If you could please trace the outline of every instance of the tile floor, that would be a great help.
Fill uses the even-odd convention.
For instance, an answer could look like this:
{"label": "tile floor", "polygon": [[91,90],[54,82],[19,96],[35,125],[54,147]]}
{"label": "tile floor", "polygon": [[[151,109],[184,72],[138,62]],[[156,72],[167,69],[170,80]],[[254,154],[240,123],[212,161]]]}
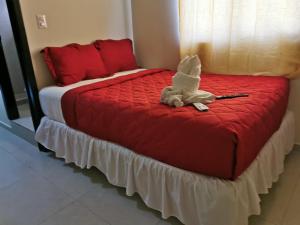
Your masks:
{"label": "tile floor", "polygon": [[21,117],[13,121],[21,126],[26,128],[31,131],[34,131],[34,128],[30,111],[29,106],[29,104],[25,102],[26,103],[20,104],[18,106],[19,113]]}
{"label": "tile floor", "polygon": [[[101,173],[95,169],[87,170],[82,170],[72,165],[65,165],[63,161],[54,157],[52,153],[39,153],[36,147],[15,136],[0,127],[0,225],[181,225],[179,221],[173,218],[166,220],[162,220],[159,213],[146,207],[138,196],[126,197],[124,189],[115,187],[109,184]],[[300,225],[300,149],[296,149],[288,156],[286,162],[286,170],[268,195],[262,196],[262,215],[250,217],[250,225]]]}

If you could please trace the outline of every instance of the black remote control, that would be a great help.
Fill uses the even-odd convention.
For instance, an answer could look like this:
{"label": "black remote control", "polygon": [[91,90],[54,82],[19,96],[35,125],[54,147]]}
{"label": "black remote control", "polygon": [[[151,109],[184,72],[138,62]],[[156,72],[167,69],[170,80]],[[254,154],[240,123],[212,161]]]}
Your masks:
{"label": "black remote control", "polygon": [[235,93],[237,94],[226,95],[216,96],[217,101],[218,100],[223,99],[228,99],[240,97],[248,97],[249,95],[250,94],[242,93]]}

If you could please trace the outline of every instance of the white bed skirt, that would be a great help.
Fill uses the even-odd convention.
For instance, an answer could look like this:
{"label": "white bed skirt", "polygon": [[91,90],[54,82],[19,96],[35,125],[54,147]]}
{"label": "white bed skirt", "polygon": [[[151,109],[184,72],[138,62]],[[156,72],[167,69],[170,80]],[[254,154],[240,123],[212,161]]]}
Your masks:
{"label": "white bed skirt", "polygon": [[231,181],[210,177],[179,169],[147,157],[139,155],[128,149],[118,145],[92,137],[70,128],[64,124],[51,120],[47,116],[43,118],[36,134],[36,140],[47,148],[55,152],[57,157],[64,158],[67,163],[73,163],[82,168],[96,167],[105,174],[110,183],[117,186],[125,187],[127,195],[139,194],[147,206],[160,211],[164,219],[174,215],[183,223],[189,225],[247,225],[249,215],[260,214],[260,194],[267,193],[273,182],[277,181],[284,168],[284,157],[292,150],[294,143],[294,117],[291,112],[287,112],[279,129],[267,142],[258,156],[248,169],[236,181]]}

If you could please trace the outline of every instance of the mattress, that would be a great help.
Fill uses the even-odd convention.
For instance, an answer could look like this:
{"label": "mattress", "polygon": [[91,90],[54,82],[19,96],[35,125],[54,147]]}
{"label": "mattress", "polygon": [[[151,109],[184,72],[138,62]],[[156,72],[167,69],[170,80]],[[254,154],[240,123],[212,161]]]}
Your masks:
{"label": "mattress", "polygon": [[62,111],[67,125],[72,128],[83,132],[94,137],[112,142],[128,148],[139,154],[150,157],[173,166],[205,175],[234,180],[244,172],[256,157],[265,143],[279,127],[287,107],[289,91],[289,83],[287,79],[280,77],[213,75],[202,74],[201,88],[217,95],[244,92],[248,93],[250,97],[221,100],[211,103],[209,112],[200,112],[191,106],[175,108],[160,104],[160,93],[164,87],[170,85],[174,72],[160,69],[142,71],[128,75],[75,88],[68,91],[62,96]]}
{"label": "mattress", "polygon": [[39,95],[42,110],[45,115],[51,119],[62,123],[65,123],[61,107],[61,99],[64,94],[65,93],[70,90],[79,87],[90,84],[107,80],[116,78],[117,77],[124,76],[141,71],[145,70],[143,69],[134,69],[136,70],[125,71],[116,73],[112,76],[104,78],[100,78],[96,79],[86,80],[73,84],[61,87],[57,86],[49,86],[44,88],[40,90]]}

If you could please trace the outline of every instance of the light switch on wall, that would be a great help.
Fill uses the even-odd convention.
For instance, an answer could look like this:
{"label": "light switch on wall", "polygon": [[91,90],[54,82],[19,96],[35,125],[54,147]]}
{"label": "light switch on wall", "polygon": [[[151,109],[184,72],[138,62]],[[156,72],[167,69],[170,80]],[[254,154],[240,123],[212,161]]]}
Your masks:
{"label": "light switch on wall", "polygon": [[42,14],[40,15],[36,15],[37,24],[39,29],[46,29],[48,27],[47,24],[46,15],[42,15]]}

